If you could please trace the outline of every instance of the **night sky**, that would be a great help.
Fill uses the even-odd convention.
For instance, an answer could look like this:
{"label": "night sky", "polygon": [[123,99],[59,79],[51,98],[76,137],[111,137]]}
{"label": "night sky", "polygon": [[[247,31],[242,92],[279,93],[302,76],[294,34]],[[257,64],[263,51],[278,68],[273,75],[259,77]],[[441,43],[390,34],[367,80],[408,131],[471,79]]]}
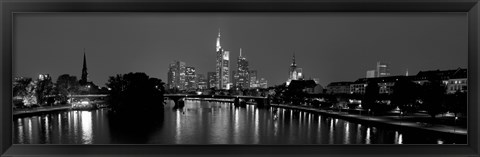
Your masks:
{"label": "night sky", "polygon": [[377,60],[389,63],[392,75],[404,75],[407,68],[411,76],[421,70],[467,68],[467,17],[465,13],[285,13],[16,13],[14,19],[14,39],[13,72],[14,77],[19,76],[37,78],[38,74],[50,74],[54,80],[61,74],[71,74],[80,79],[83,59],[83,49],[86,49],[89,80],[100,86],[104,86],[110,76],[131,72],[144,72],[153,77],[159,78],[166,82],[169,63],[175,60],[185,61],[188,66],[196,67],[198,73],[204,74],[215,71],[215,46],[219,28],[222,36],[221,46],[230,52],[231,70],[235,69],[240,47],[249,62],[250,69],[257,70],[259,77],[267,78],[269,86],[280,84],[287,80],[289,66],[295,52],[297,65],[302,68],[306,78],[319,78],[322,86],[335,81],[353,81],[366,75],[366,71],[375,68]]}

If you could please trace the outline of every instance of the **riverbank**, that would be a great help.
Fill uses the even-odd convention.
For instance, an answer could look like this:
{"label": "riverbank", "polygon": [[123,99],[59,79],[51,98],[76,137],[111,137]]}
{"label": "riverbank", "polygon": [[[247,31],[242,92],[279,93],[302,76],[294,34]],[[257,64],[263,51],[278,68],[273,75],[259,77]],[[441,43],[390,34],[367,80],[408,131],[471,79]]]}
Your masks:
{"label": "riverbank", "polygon": [[15,110],[13,111],[13,115],[14,117],[23,116],[35,115],[40,114],[57,111],[62,111],[71,110],[71,105],[69,104],[65,105],[55,106],[50,106],[40,107],[29,109]]}
{"label": "riverbank", "polygon": [[400,119],[394,119],[390,117],[386,116],[370,116],[364,115],[348,114],[344,112],[340,112],[330,111],[299,106],[293,106],[277,104],[271,104],[271,106],[275,107],[291,109],[299,110],[303,111],[316,113],[330,117],[343,119],[351,121],[359,122],[363,124],[382,125],[380,126],[393,127],[402,130],[406,130],[425,131],[434,133],[441,134],[451,135],[466,139],[467,134],[467,130],[468,129],[454,126],[442,125],[426,125],[420,122],[403,121]]}

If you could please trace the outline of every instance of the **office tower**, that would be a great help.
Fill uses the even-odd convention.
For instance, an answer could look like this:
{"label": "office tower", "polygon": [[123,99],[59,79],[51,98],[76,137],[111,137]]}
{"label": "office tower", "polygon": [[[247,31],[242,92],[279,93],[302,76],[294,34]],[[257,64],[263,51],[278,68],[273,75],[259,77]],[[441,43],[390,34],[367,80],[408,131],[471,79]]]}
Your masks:
{"label": "office tower", "polygon": [[185,77],[186,75],[185,79],[186,77],[185,85],[185,89],[190,90],[195,90],[197,86],[196,83],[196,79],[195,68],[193,67],[188,66],[187,68],[186,66]]}
{"label": "office tower", "polygon": [[250,85],[248,79],[249,81],[249,71],[248,62],[246,59],[246,57],[242,56],[242,49],[240,49],[240,54],[237,60],[237,70],[236,75],[237,73],[235,84],[235,86],[243,88],[249,88]]}
{"label": "office tower", "polygon": [[217,79],[216,72],[208,72],[207,75],[207,88],[217,88],[217,84],[216,81]]}
{"label": "office tower", "polygon": [[378,62],[377,63],[376,71],[377,73],[377,77],[383,77],[390,76],[390,70],[389,65],[388,63]]}
{"label": "office tower", "polygon": [[186,77],[185,71],[186,66],[185,62],[179,61],[175,61],[171,63],[169,67],[168,78],[168,83],[167,83],[169,88],[176,88],[181,90],[185,89],[185,79],[186,81],[185,75]]}
{"label": "office tower", "polygon": [[216,87],[220,89],[229,89],[230,75],[230,70],[229,72],[230,67],[229,56],[229,51],[225,51],[221,46],[220,41],[221,37],[220,30],[219,32],[216,44],[216,77],[217,75],[216,83]]}

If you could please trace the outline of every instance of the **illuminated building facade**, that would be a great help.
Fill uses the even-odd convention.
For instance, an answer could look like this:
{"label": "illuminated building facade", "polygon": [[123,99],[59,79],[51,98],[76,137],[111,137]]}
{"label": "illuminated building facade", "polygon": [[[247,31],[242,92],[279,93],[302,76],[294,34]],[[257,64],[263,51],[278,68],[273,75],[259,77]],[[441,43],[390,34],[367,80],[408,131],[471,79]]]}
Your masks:
{"label": "illuminated building facade", "polygon": [[200,89],[207,89],[208,81],[204,74],[198,74],[196,75],[197,77],[196,76],[197,84],[197,88]]}
{"label": "illuminated building facade", "polygon": [[258,87],[257,72],[256,70],[251,70],[249,71],[249,75],[250,79],[249,77],[249,82],[250,88],[254,88]]}
{"label": "illuminated building facade", "polygon": [[208,72],[207,75],[207,88],[216,88],[217,86],[216,80],[217,80],[216,72]]}
{"label": "illuminated building facade", "polygon": [[381,62],[377,62],[376,73],[377,77],[383,77],[390,76],[390,71],[389,64],[387,63]]}
{"label": "illuminated building facade", "polygon": [[295,55],[293,55],[292,62],[292,63],[290,67],[289,73],[289,77],[286,83],[287,87],[289,85],[292,80],[303,80],[302,68],[298,68],[295,61]]}
{"label": "illuminated building facade", "polygon": [[195,68],[193,67],[186,67],[185,76],[186,80],[185,78],[185,89],[189,90],[193,90],[196,89],[197,85],[196,84],[196,79]]}
{"label": "illuminated building facade", "polygon": [[176,88],[181,90],[185,89],[186,81],[186,66],[185,62],[179,61],[174,61],[174,62],[170,64],[169,68],[168,77],[168,83],[167,83],[169,88]]}
{"label": "illuminated building facade", "polygon": [[245,57],[242,56],[242,49],[240,49],[240,54],[237,60],[237,69],[235,77],[235,85],[236,87],[247,88],[250,86],[249,81],[249,71],[248,62]]}
{"label": "illuminated building facade", "polygon": [[220,41],[221,37],[220,30],[219,32],[216,44],[216,73],[217,77],[216,82],[216,87],[219,89],[229,89],[231,84],[230,83],[230,72],[229,70],[230,68],[229,51],[225,51],[221,46]]}

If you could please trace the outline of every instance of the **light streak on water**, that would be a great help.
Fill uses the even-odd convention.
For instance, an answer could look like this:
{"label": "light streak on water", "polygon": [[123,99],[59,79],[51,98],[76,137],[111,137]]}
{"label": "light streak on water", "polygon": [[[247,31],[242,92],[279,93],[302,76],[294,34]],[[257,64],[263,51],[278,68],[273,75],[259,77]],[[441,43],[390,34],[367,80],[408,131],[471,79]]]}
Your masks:
{"label": "light streak on water", "polygon": [[85,144],[92,144],[93,142],[93,132],[92,117],[92,113],[89,111],[82,111],[81,114],[81,119],[82,125],[81,123],[82,133],[82,143]]}

